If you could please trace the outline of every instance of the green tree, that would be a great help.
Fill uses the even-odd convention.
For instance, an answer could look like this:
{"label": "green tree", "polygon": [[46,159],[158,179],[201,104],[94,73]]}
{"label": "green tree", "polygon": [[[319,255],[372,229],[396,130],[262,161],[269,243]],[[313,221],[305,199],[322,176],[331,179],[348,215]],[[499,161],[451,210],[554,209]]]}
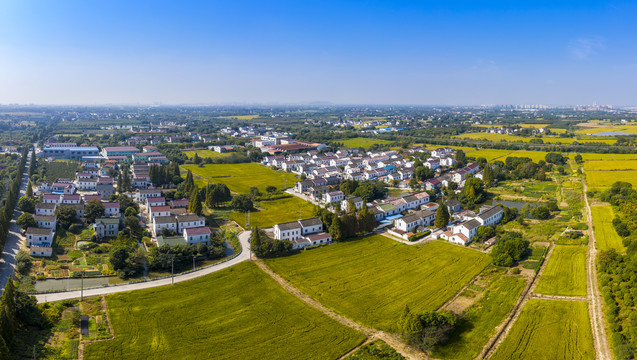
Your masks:
{"label": "green tree", "polygon": [[56,218],[60,221],[60,225],[67,230],[68,228],[74,220],[76,216],[76,211],[73,207],[66,205],[61,205],[56,208],[55,212]]}
{"label": "green tree", "polygon": [[31,182],[31,180],[29,180],[26,191],[25,196],[30,197],[34,196],[33,195],[33,186]]}
{"label": "green tree", "polygon": [[251,199],[248,195],[242,194],[238,194],[240,195],[235,195],[232,199],[230,206],[234,209],[238,211],[242,211],[245,212],[251,210],[253,207],[253,203]]}
{"label": "green tree", "polygon": [[32,214],[25,212],[19,216],[16,222],[16,224],[22,228],[22,229],[26,229],[29,227],[36,227],[37,223],[34,218]]}
{"label": "green tree", "polygon": [[275,193],[277,192],[277,188],[274,186],[270,185],[266,187],[266,192],[270,193],[271,194]]}
{"label": "green tree", "polygon": [[136,216],[126,216],[124,219],[124,225],[128,228],[133,232],[137,232],[140,229],[139,220]]}
{"label": "green tree", "polygon": [[542,205],[541,206],[535,207],[531,212],[532,216],[537,219],[543,220],[547,219],[551,216],[550,211],[546,206]]}
{"label": "green tree", "polygon": [[483,181],[486,186],[489,187],[493,185],[495,180],[493,170],[491,166],[487,164],[484,169],[483,172]]}
{"label": "green tree", "polygon": [[85,216],[90,222],[94,222],[98,218],[103,217],[105,213],[105,208],[101,201],[97,199],[91,199],[86,203],[84,211]]}
{"label": "green tree", "polygon": [[202,203],[197,197],[197,201],[193,204],[193,207],[192,212],[199,216],[201,216],[203,209]]}
{"label": "green tree", "polygon": [[343,238],[342,233],[342,224],[340,219],[338,216],[334,216],[331,225],[329,229],[329,232],[331,236],[333,241],[339,241]]}
{"label": "green tree", "polygon": [[439,206],[436,212],[436,217],[434,223],[434,227],[442,229],[446,228],[447,224],[449,223],[450,215],[448,211],[447,207],[443,200],[439,201]]}
{"label": "green tree", "polygon": [[138,210],[135,208],[131,206],[129,206],[125,211],[125,216],[137,216],[138,214]]}
{"label": "green tree", "polygon": [[583,158],[581,154],[576,154],[574,158],[575,161],[579,164],[583,163]]}
{"label": "green tree", "polygon": [[17,209],[24,212],[31,213],[33,214],[35,211],[36,203],[36,199],[26,196],[22,196],[19,200],[17,205]]}

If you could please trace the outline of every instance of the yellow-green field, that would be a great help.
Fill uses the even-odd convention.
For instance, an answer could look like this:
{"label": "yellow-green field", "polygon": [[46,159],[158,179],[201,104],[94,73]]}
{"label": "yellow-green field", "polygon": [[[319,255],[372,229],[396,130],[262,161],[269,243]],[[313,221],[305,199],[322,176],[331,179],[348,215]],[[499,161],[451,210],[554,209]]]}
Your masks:
{"label": "yellow-green field", "polygon": [[612,184],[618,181],[627,182],[633,184],[633,188],[637,186],[637,170],[623,170],[619,171],[585,171],[587,183],[590,190],[603,190],[607,188],[610,188]]}
{"label": "yellow-green field", "polygon": [[181,151],[189,158],[193,158],[195,154],[196,152],[200,158],[214,158],[230,156],[234,152],[223,153],[219,153],[214,151],[208,150],[192,150],[188,151]]}
{"label": "yellow-green field", "polygon": [[[295,196],[288,198],[269,201],[263,201],[259,202],[259,211],[249,213],[251,218],[250,223],[252,227],[257,226],[261,228],[271,227],[278,223],[293,221],[298,220],[300,215],[303,220],[314,216],[314,206],[311,204]],[[229,216],[241,226],[245,229],[246,214],[241,212],[231,212]]]}
{"label": "yellow-green field", "polygon": [[[183,165],[184,168],[191,171],[202,179],[197,185],[205,184],[206,180],[212,183],[225,183],[231,191],[239,193],[248,193],[251,186],[257,186],[261,192],[265,192],[266,187],[271,185],[280,189],[284,187],[293,187],[298,178],[294,174],[276,171],[265,166],[255,163],[243,163],[239,164],[211,164],[200,167],[196,165]],[[181,176],[185,176],[186,172],[184,171]]]}
{"label": "yellow-green field", "polygon": [[620,252],[625,252],[625,248],[623,245],[621,237],[617,234],[612,224],[612,221],[615,216],[614,212],[611,206],[591,206],[591,211],[593,219],[593,223],[596,242],[596,245],[599,250],[604,250],[615,249]]}
{"label": "yellow-green field", "polygon": [[526,359],[532,360],[543,359],[595,359],[593,340],[588,311],[588,303],[577,301],[561,301],[530,299],[526,304],[506,337],[492,357],[493,360]]}
{"label": "yellow-green field", "polygon": [[394,329],[395,320],[407,303],[414,312],[426,310],[436,310],[459,291],[463,286],[486,267],[490,262],[489,256],[481,252],[440,241],[435,241],[419,246],[409,246],[379,235],[375,235],[364,238],[305,251],[293,256],[266,260],[267,265],[302,291],[323,304],[363,324],[390,331]]}
{"label": "yellow-green field", "polygon": [[486,159],[490,162],[497,160],[515,151],[513,150],[509,150],[487,149],[483,149],[477,150],[473,149],[472,151],[466,152],[466,156],[473,157],[477,159],[478,158],[482,157]]}
{"label": "yellow-green field", "polygon": [[582,157],[584,161],[591,160],[617,161],[618,160],[637,160],[637,154],[615,154],[593,153],[581,153]]}
{"label": "yellow-green field", "polygon": [[[599,160],[592,160],[584,161],[583,167],[587,171],[601,171],[624,170],[637,170],[637,160],[628,160],[606,159],[601,159]],[[614,172],[606,174],[612,176],[616,173]]]}
{"label": "yellow-green field", "polygon": [[484,140],[496,142],[505,141],[509,142],[526,143],[533,139],[541,139],[545,143],[549,143],[570,144],[576,141],[579,143],[596,143],[614,144],[617,140],[611,138],[589,139],[562,138],[558,137],[544,137],[540,138],[519,136],[513,135],[503,134],[485,133],[480,132],[476,133],[466,133],[454,136],[455,138],[479,140]]}
{"label": "yellow-green field", "polygon": [[107,297],[109,315],[116,339],[90,343],[86,347],[84,359],[256,359],[337,359],[365,340],[365,336],[329,318],[289,293],[252,263],[245,262],[227,269],[193,280],[174,285],[111,295]]}
{"label": "yellow-green field", "polygon": [[260,116],[258,115],[235,115],[231,116],[218,116],[218,118],[229,119],[247,120],[251,120]]}
{"label": "yellow-green field", "polygon": [[541,294],[567,296],[586,296],[586,259],[587,249],[585,246],[569,245],[556,245],[542,274],[539,282],[535,290],[536,293]]}
{"label": "yellow-green field", "polygon": [[580,127],[580,129],[575,131],[578,134],[586,135],[587,134],[594,134],[602,132],[607,132],[632,133],[637,133],[637,124],[632,124],[622,125],[618,124],[616,125],[612,125],[597,127]]}
{"label": "yellow-green field", "polygon": [[336,140],[336,142],[342,142],[344,147],[355,148],[364,147],[362,148],[367,148],[375,144],[390,144],[393,142],[387,140],[368,138],[364,138],[358,137],[360,138],[354,138],[343,140]]}

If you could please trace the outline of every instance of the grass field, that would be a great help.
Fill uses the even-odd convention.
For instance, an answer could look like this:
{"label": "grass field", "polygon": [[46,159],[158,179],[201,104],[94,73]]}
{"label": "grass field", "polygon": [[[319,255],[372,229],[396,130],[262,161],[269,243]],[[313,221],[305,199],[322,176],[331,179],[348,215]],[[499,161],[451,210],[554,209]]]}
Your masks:
{"label": "grass field", "polygon": [[343,140],[336,140],[336,142],[340,142],[344,144],[345,147],[354,148],[358,148],[360,147],[367,148],[374,144],[390,144],[393,142],[387,140],[368,138],[364,138],[358,137],[360,138],[354,138]]}
{"label": "grass field", "polygon": [[564,296],[586,296],[587,291],[586,286],[586,257],[587,248],[583,246],[556,245],[536,287],[535,292],[541,294]]}
{"label": "grass field", "polygon": [[46,162],[45,167],[45,172],[44,172],[47,181],[53,182],[60,178],[67,178],[74,179],[76,175],[76,171],[78,168],[78,161],[61,161],[57,160],[59,161]]}
{"label": "grass field", "polygon": [[599,250],[604,250],[615,249],[620,252],[625,252],[626,249],[623,245],[621,237],[616,232],[612,224],[612,221],[615,216],[614,212],[611,206],[592,206],[591,209],[593,220],[594,231],[596,240],[596,245]]}
{"label": "grass field", "polygon": [[466,156],[473,157],[477,159],[483,156],[487,161],[491,162],[503,157],[514,152],[514,150],[509,150],[487,149],[481,149],[479,150],[475,150],[466,152]]}
{"label": "grass field", "polygon": [[436,310],[459,291],[462,287],[491,262],[487,254],[440,241],[431,242],[421,246],[411,246],[402,244],[379,235],[374,235],[357,240],[345,242],[307,251],[288,257],[265,260],[271,268],[307,294],[329,307],[361,323],[385,330],[392,330],[395,321],[407,303],[413,311]]}
{"label": "grass field", "polygon": [[[200,167],[196,165],[184,165],[183,167],[190,170],[196,175],[208,180],[213,183],[225,183],[231,191],[239,193],[248,193],[251,186],[257,186],[261,192],[265,192],[266,186],[273,185],[280,189],[285,186],[292,187],[298,178],[290,173],[278,172],[262,165],[254,163],[243,163],[239,164],[213,164]],[[185,176],[186,172],[184,171],[181,176]]]}
{"label": "grass field", "polygon": [[631,133],[637,133],[637,125],[633,124],[623,125],[618,124],[616,125],[611,125],[607,123],[609,126],[593,127],[583,127],[580,129],[575,131],[575,133],[580,134],[595,134],[601,132],[608,132]]}
{"label": "grass field", "polygon": [[[633,187],[637,187],[637,170],[623,170],[621,171],[615,171],[611,172],[605,171],[586,171],[586,176],[588,187],[592,190],[603,190],[607,188],[610,188],[613,183],[617,181],[629,182],[629,183],[633,184]],[[609,161],[610,164],[615,161]]]}
{"label": "grass field", "polygon": [[[259,207],[263,209],[256,212],[251,212],[251,225],[263,228],[272,226],[278,223],[280,223],[298,220],[300,214],[302,219],[310,218],[314,216],[314,206],[298,197],[292,196],[292,197],[283,199],[268,201],[263,201],[259,202]],[[228,215],[245,229],[245,213],[239,212],[233,212]]]}
{"label": "grass field", "polygon": [[259,115],[234,115],[230,116],[218,116],[218,118],[229,119],[247,120],[251,120],[260,117]]}
{"label": "grass field", "polygon": [[161,287],[107,296],[109,313],[115,334],[115,340],[87,344],[85,359],[281,359],[336,359],[362,342],[365,336],[332,320],[287,292],[252,263],[246,262],[204,277],[167,287]]}
{"label": "grass field", "polygon": [[601,159],[599,160],[592,160],[584,161],[583,166],[585,171],[602,171],[625,170],[637,170],[637,160],[627,160],[605,159]]}
{"label": "grass field", "polygon": [[582,157],[584,161],[591,160],[602,160],[607,161],[614,160],[612,161],[623,160],[637,160],[637,154],[614,154],[594,153],[581,153]]}
{"label": "grass field", "polygon": [[559,301],[531,299],[526,304],[510,331],[491,359],[495,360],[506,359],[595,359],[595,354],[591,329],[588,312],[588,303],[576,301]]}
{"label": "grass field", "polygon": [[440,359],[471,360],[477,356],[487,342],[495,333],[496,327],[504,320],[515,304],[525,285],[524,278],[507,275],[503,275],[496,279],[490,286],[485,295],[465,311],[458,326],[447,343],[434,351],[433,356]]}
{"label": "grass field", "polygon": [[595,142],[609,144],[613,144],[617,141],[611,137],[607,137],[598,139],[580,139],[572,138],[550,137],[544,137],[540,138],[532,137],[526,137],[513,135],[476,132],[478,133],[466,133],[454,136],[454,138],[480,140],[486,140],[495,142],[506,141],[506,142],[523,143],[529,142],[533,139],[541,139],[545,144],[549,143],[570,144],[576,141],[579,143],[591,143]]}
{"label": "grass field", "polygon": [[192,150],[188,151],[181,151],[189,158],[193,158],[195,154],[196,152],[200,158],[218,158],[223,157],[230,156],[234,153],[233,152],[221,153],[209,150]]}

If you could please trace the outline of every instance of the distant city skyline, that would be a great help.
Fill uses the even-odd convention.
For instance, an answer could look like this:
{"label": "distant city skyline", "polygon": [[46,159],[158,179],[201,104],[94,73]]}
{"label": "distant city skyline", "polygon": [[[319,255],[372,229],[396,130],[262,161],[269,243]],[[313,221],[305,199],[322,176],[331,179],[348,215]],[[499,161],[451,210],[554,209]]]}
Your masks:
{"label": "distant city skyline", "polygon": [[106,2],[9,0],[0,3],[0,104],[83,105],[124,104],[305,104],[327,102],[334,104],[425,105],[484,105],[509,104],[637,106],[637,48],[634,44],[634,19],[637,9],[635,2],[537,1],[514,2],[496,1],[477,2],[389,1],[362,2],[224,1],[110,1]]}

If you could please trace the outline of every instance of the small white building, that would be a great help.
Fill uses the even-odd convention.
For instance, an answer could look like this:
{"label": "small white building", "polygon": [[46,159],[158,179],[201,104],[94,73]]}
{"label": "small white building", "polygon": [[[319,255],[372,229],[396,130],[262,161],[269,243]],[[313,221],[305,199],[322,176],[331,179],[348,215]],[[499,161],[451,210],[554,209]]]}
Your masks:
{"label": "small white building", "polygon": [[118,217],[120,213],[120,206],[119,202],[103,202],[102,205],[104,206],[105,210],[105,216],[110,217]]}
{"label": "small white building", "polygon": [[323,201],[326,203],[330,203],[339,202],[343,200],[344,198],[344,194],[342,191],[338,190],[339,191],[334,191],[323,194]]}
{"label": "small white building", "polygon": [[145,201],[145,199],[150,198],[154,198],[161,197],[161,190],[155,189],[140,189],[135,192],[133,196],[134,200],[140,203],[146,202]]}
{"label": "small white building", "polygon": [[47,203],[60,204],[61,202],[61,195],[59,194],[44,194],[43,197],[43,203]]}
{"label": "small white building", "polygon": [[73,204],[80,204],[82,200],[81,197],[81,195],[77,194],[64,194],[62,197],[62,202],[60,202],[64,205]]}
{"label": "small white building", "polygon": [[55,210],[57,206],[55,203],[40,203],[36,204],[36,215],[53,216],[55,215]]}
{"label": "small white building", "polygon": [[350,212],[349,205],[350,200],[354,205],[355,209],[357,210],[361,209],[364,203],[363,199],[360,197],[349,196],[342,200],[341,203],[341,209],[347,212]]}
{"label": "small white building", "polygon": [[93,224],[93,228],[97,235],[97,236],[101,238],[106,237],[114,237],[118,235],[119,231],[119,219],[111,218],[97,218]]}
{"label": "small white building", "polygon": [[50,228],[41,228],[29,227],[26,232],[27,244],[28,247],[34,246],[51,247],[53,241],[54,233],[54,229]]}
{"label": "small white building", "polygon": [[147,198],[146,201],[149,207],[150,206],[164,206],[166,205],[166,201],[164,197],[153,197],[151,198]]}
{"label": "small white building", "polygon": [[56,217],[54,216],[38,215],[34,215],[34,219],[39,227],[42,228],[56,229]]}
{"label": "small white building", "polygon": [[185,214],[183,215],[179,215],[176,217],[177,221],[177,232],[182,234],[185,229],[190,228],[205,227],[205,218],[201,216],[194,214]]}
{"label": "small white building", "polygon": [[290,241],[302,238],[303,237],[301,224],[297,221],[292,222],[277,224],[274,227],[274,235],[275,239],[280,240],[290,240]]}
{"label": "small white building", "polygon": [[177,232],[177,221],[175,216],[159,216],[152,218],[152,230],[154,235],[157,236],[165,230],[171,230]]}
{"label": "small white building", "polygon": [[32,246],[30,249],[30,255],[36,257],[50,257],[52,254],[52,247],[42,246]]}
{"label": "small white building", "polygon": [[148,208],[149,216],[152,220],[153,217],[160,216],[167,216],[171,215],[169,206],[151,206]]}
{"label": "small white building", "polygon": [[209,227],[204,226],[202,227],[188,228],[184,229],[183,235],[185,240],[188,245],[192,245],[196,244],[201,243],[208,245],[210,244],[210,237],[212,233]]}

